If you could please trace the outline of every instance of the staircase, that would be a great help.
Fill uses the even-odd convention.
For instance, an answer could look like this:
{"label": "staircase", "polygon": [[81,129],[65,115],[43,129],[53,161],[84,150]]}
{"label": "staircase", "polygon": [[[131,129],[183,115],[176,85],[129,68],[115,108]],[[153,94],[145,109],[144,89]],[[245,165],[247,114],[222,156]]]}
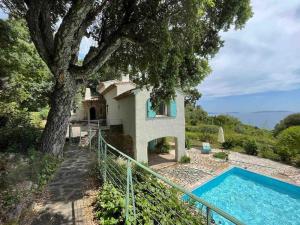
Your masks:
{"label": "staircase", "polygon": [[94,138],[97,133],[97,130],[95,130],[91,128],[90,133],[91,134],[84,135],[84,136],[80,138],[79,147],[87,147],[89,145],[91,140],[93,140],[93,136]]}

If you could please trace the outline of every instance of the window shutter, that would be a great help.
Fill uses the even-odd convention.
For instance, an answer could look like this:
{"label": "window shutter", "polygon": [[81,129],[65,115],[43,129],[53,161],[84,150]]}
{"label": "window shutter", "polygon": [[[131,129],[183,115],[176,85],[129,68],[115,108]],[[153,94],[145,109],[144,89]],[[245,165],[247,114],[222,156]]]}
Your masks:
{"label": "window shutter", "polygon": [[147,114],[148,118],[154,118],[156,115],[155,111],[152,109],[152,104],[149,98],[147,101]]}
{"label": "window shutter", "polygon": [[177,113],[177,108],[176,101],[172,100],[170,102],[170,116],[172,117],[176,117]]}

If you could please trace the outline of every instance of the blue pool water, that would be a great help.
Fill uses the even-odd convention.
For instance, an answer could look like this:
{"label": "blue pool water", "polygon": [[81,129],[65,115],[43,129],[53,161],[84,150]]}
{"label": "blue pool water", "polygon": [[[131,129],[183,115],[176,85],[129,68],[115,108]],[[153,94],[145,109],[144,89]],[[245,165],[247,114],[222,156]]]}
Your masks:
{"label": "blue pool water", "polygon": [[[192,191],[192,193],[196,195],[226,212],[248,225],[300,225],[300,187],[293,185],[268,177],[239,168],[235,167]],[[217,224],[232,224],[215,214],[212,215]]]}

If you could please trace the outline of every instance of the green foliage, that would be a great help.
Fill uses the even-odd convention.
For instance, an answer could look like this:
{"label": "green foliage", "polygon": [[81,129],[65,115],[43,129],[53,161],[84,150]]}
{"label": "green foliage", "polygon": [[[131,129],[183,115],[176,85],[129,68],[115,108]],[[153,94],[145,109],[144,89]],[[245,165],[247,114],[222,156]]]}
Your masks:
{"label": "green foliage", "polygon": [[52,85],[50,77],[50,73],[43,61],[40,58],[33,44],[30,39],[29,33],[24,21],[15,19],[10,19],[6,20],[0,20],[0,42],[2,46],[0,49],[0,77],[2,85],[0,88],[0,101],[7,103],[15,102],[22,109],[26,108],[32,111],[36,111],[40,108],[46,106],[48,102],[48,94],[51,89]]}
{"label": "green foliage", "polygon": [[183,164],[186,163],[190,163],[191,160],[189,156],[185,155],[181,157],[179,162]]}
{"label": "green foliage", "polygon": [[113,225],[124,224],[125,222],[125,198],[113,185],[109,183],[105,183],[98,194],[96,202],[94,206],[96,213],[95,211],[95,216],[101,225]]}
{"label": "green foliage", "polygon": [[295,113],[297,114],[292,114],[288,116],[282,120],[275,126],[274,131],[274,135],[276,136],[282,131],[292,126],[300,126],[300,113]]}
{"label": "green foliage", "polygon": [[[130,209],[130,217],[128,222],[126,223],[131,224],[137,221],[141,224],[155,224],[153,217],[162,224],[170,225],[175,223],[176,224],[204,224],[201,215],[195,215],[188,209],[188,205],[182,202],[178,194],[174,189],[165,187],[162,183],[157,181],[157,179],[149,175],[145,175],[139,168],[139,175],[135,174],[134,179],[139,182],[134,184],[136,213],[138,212],[136,220],[134,220],[132,209],[132,206]],[[109,225],[116,224],[116,225],[125,224],[125,195],[120,190],[120,189],[109,183],[105,183],[100,191],[95,204],[95,216],[99,224],[105,224]],[[163,204],[156,204],[152,202],[161,201],[158,199],[163,199]],[[184,215],[184,217],[180,217],[177,215]],[[151,195],[149,192],[151,189]]]}
{"label": "green foliage", "polygon": [[19,109],[16,103],[5,104],[0,101],[0,121],[2,121],[0,128],[0,151],[21,152],[26,152],[29,147],[34,146],[38,143],[39,138],[41,134],[41,131],[34,127],[30,122],[30,117],[28,111]]}
{"label": "green foliage", "polygon": [[264,145],[259,148],[259,156],[264,157],[262,158],[266,158],[277,161],[280,161],[281,158],[280,157],[276,152],[275,154],[274,148],[273,150],[270,146],[266,145]]}
{"label": "green foliage", "polygon": [[185,140],[185,148],[189,150],[190,148],[191,150],[191,145],[190,138],[186,137]]}
{"label": "green foliage", "polygon": [[218,126],[226,126],[224,125],[234,127],[242,125],[241,124],[241,122],[236,118],[232,116],[228,115],[220,115],[212,117],[213,123]]}
{"label": "green foliage", "polygon": [[300,154],[300,126],[292,126],[282,131],[278,136],[278,141],[277,146],[278,144],[277,152],[280,156],[283,161],[287,162],[291,162],[299,156],[296,155]]}
{"label": "green foliage", "polygon": [[198,89],[194,88],[196,89],[190,89],[185,92],[185,106],[189,105],[194,107],[201,96],[201,93],[199,93]]}
{"label": "green foliage", "polygon": [[42,120],[46,120],[49,112],[49,107],[45,107],[43,108],[39,111],[39,115]]}
{"label": "green foliage", "polygon": [[224,159],[228,160],[228,154],[225,152],[216,152],[218,153],[214,153],[213,156],[214,157],[220,159]]}
{"label": "green foliage", "polygon": [[171,147],[166,138],[163,138],[161,142],[158,142],[156,146],[155,147],[155,153],[159,153],[157,154],[164,153],[169,153],[171,148]]}
{"label": "green foliage", "polygon": [[231,149],[236,146],[234,145],[236,144],[232,138],[227,138],[225,142],[222,143],[222,146],[223,148],[229,150],[227,149]]}
{"label": "green foliage", "polygon": [[257,155],[258,153],[258,146],[256,141],[252,139],[250,140],[245,141],[244,145],[244,149],[246,153],[246,154],[253,155]]}
{"label": "green foliage", "polygon": [[190,124],[194,126],[198,123],[202,121],[206,121],[208,116],[207,112],[206,112],[200,107],[194,107],[190,105],[187,105],[185,108],[185,112],[186,124]]}

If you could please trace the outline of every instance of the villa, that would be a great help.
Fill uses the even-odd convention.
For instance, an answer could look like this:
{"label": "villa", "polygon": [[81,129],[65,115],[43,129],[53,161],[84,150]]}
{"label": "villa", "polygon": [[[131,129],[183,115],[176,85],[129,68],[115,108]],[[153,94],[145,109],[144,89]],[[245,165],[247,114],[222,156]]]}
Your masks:
{"label": "villa", "polygon": [[101,125],[105,125],[110,129],[117,128],[121,129],[122,133],[131,137],[134,156],[138,161],[144,162],[148,162],[148,152],[165,137],[173,137],[175,144],[175,160],[179,161],[182,156],[185,155],[185,126],[184,103],[184,93],[179,90],[176,91],[176,98],[168,104],[161,104],[158,110],[154,111],[151,104],[150,97],[151,90],[137,88],[135,84],[129,80],[129,76],[124,76],[119,80],[112,80],[100,83],[96,95],[92,95],[89,88],[86,89],[85,96],[83,100],[76,110],[72,112],[71,121],[94,120],[100,121]]}

